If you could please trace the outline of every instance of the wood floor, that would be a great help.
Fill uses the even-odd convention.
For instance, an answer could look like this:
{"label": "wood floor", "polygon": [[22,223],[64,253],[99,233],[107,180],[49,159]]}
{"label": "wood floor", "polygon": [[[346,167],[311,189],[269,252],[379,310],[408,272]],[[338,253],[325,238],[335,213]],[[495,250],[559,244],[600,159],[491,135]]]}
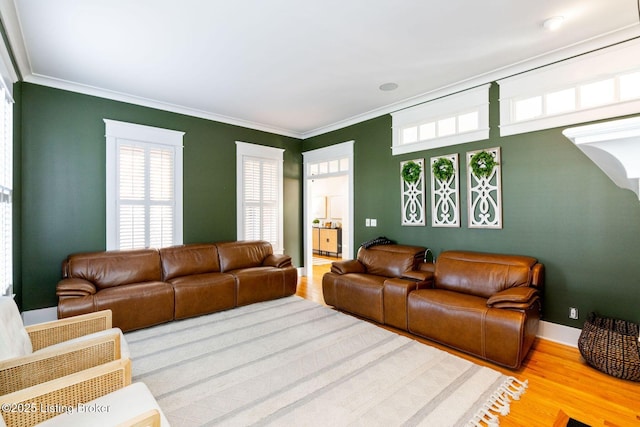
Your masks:
{"label": "wood floor", "polygon": [[[501,418],[500,427],[565,426],[567,416],[593,427],[600,426],[640,426],[640,383],[620,380],[600,372],[586,365],[576,348],[555,343],[547,340],[537,339],[532,349],[519,370],[514,371],[494,365],[426,340],[412,336],[395,329],[387,328],[393,331],[417,339],[422,342],[465,358],[481,365],[488,366],[519,379],[528,381],[528,389],[520,401],[512,402],[510,416]],[[321,286],[322,275],[329,270],[330,265],[315,265],[312,276],[300,278],[297,295],[324,304]],[[564,423],[555,421],[565,419]]]}

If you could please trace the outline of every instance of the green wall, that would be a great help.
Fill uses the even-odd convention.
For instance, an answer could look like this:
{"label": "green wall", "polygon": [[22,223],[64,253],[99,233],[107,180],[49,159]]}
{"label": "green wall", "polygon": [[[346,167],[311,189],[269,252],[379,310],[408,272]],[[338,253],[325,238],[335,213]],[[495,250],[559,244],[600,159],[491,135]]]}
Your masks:
{"label": "green wall", "polygon": [[[498,92],[495,84],[491,91],[491,135],[489,140],[398,156],[391,155],[391,117],[387,115],[312,138],[305,141],[154,109],[23,83],[16,87],[16,199],[16,291],[23,310],[56,305],[55,286],[60,277],[60,263],[69,253],[105,249],[105,159],[104,118],[186,131],[184,155],[184,242],[235,240],[235,140],[285,148],[285,247],[297,266],[302,265],[301,152],[354,139],[355,245],[382,234],[401,243],[422,245],[432,248],[436,255],[447,248],[533,255],[546,265],[544,320],[580,328],[589,310],[640,322],[640,262],[640,203],[633,192],[618,188],[557,129],[506,137],[498,136]],[[400,161],[458,152],[462,160],[467,151],[501,146],[503,197],[503,230],[467,229],[466,182],[461,180],[462,228],[404,227],[400,225]],[[568,306],[578,306],[581,318],[577,321],[568,320]],[[377,218],[377,228],[365,227],[365,218]]]}
{"label": "green wall", "polygon": [[19,195],[19,252],[16,258],[16,292],[23,311],[56,305],[55,287],[61,276],[61,262],[69,253],[105,250],[105,155],[104,118],[184,131],[184,243],[236,240],[236,205],[235,140],[284,148],[285,252],[292,256],[295,265],[301,265],[301,191],[301,142],[297,139],[192,117],[31,84],[17,84],[18,127],[16,131],[16,152],[20,162],[20,172],[16,185]]}
{"label": "green wall", "polygon": [[[588,311],[592,311],[640,322],[640,261],[640,202],[633,192],[619,188],[593,163],[560,132],[564,129],[554,129],[501,138],[498,132],[498,91],[495,83],[491,90],[491,134],[489,140],[397,156],[391,154],[391,117],[387,115],[303,141],[303,152],[354,139],[355,246],[374,237],[385,236],[400,243],[421,245],[432,248],[437,256],[442,250],[459,249],[503,253],[513,253],[535,256],[546,265],[546,284],[543,316],[545,320],[581,328]],[[471,229],[467,228],[466,181],[461,178],[461,228],[435,228],[430,226],[430,188],[427,189],[428,225],[424,227],[401,227],[400,161],[422,158],[454,153],[464,162],[466,151],[501,146],[503,198],[503,230]],[[577,322],[567,318],[569,306],[579,307],[580,318]],[[365,218],[377,218],[377,228],[365,228]],[[464,178],[467,165],[463,165],[461,171]]]}

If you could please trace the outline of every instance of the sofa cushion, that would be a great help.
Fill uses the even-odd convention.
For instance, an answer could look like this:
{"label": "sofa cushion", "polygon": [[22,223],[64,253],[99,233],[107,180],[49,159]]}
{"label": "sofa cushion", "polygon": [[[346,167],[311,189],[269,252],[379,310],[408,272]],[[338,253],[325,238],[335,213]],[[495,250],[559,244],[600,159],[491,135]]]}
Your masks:
{"label": "sofa cushion", "polygon": [[436,262],[434,287],[463,293],[488,298],[496,293],[508,288],[529,285],[531,281],[531,269],[538,262],[535,258],[523,256],[480,253],[464,251],[447,251],[440,254]]}
{"label": "sofa cushion", "polygon": [[272,247],[270,243],[265,241],[240,241],[236,242],[232,242],[216,243],[218,249],[220,262],[220,271],[225,272],[233,270],[261,266],[266,258],[273,253]]}
{"label": "sofa cushion", "polygon": [[16,304],[12,297],[6,296],[0,297],[0,360],[3,360],[27,355],[32,353],[32,343],[28,334],[24,327],[23,321]]}
{"label": "sofa cushion", "polygon": [[160,415],[160,427],[166,427],[170,425],[164,414],[149,389],[144,383],[137,382],[85,403],[84,408],[102,408],[106,410],[80,410],[76,407],[72,410],[66,411],[43,422],[40,426],[51,427],[75,427],[96,426],[135,425],[128,423],[135,417],[149,410],[157,410]]}
{"label": "sofa cushion", "polygon": [[[529,349],[537,324],[537,318],[527,323],[527,315],[519,311],[490,308],[486,306],[484,298],[440,289],[425,289],[411,292],[408,298],[408,327],[410,332],[430,339],[510,368],[517,368]],[[531,331],[525,331],[525,324],[536,327]]]}
{"label": "sofa cushion", "polygon": [[366,273],[380,276],[389,277],[402,277],[403,273],[409,270],[413,270],[419,261],[423,259],[425,249],[420,247],[400,245],[378,245],[366,249],[362,246],[358,251],[357,259],[366,267]]}
{"label": "sofa cushion", "polygon": [[155,249],[142,249],[140,250],[95,252],[70,255],[65,264],[64,272],[65,277],[72,277],[84,279],[94,284],[98,290],[127,284],[161,280],[161,266],[159,252]]}
{"label": "sofa cushion", "polygon": [[386,277],[367,274],[349,274],[337,276],[335,288],[336,300],[336,307],[340,309],[375,321],[379,323],[384,323],[383,288]]}
{"label": "sofa cushion", "polygon": [[212,244],[191,244],[187,245],[176,246],[159,249],[162,267],[163,279],[168,280],[178,277],[196,274],[200,274],[216,272],[220,271],[217,247]]}
{"label": "sofa cushion", "polygon": [[111,309],[113,317],[113,326],[127,331],[162,323],[174,320],[174,291],[170,283],[156,281],[124,285],[104,289],[93,296],[96,311]]}
{"label": "sofa cushion", "polygon": [[232,308],[236,306],[236,281],[233,275],[222,273],[206,273],[179,277],[169,280],[174,289],[175,297],[175,319],[181,319],[215,312]]}
{"label": "sofa cushion", "polygon": [[280,298],[295,293],[295,286],[293,290],[289,284],[294,275],[297,282],[297,273],[295,269],[281,269],[273,267],[253,267],[244,269],[234,270],[231,273],[236,277],[237,283],[237,305],[240,306],[258,302]]}

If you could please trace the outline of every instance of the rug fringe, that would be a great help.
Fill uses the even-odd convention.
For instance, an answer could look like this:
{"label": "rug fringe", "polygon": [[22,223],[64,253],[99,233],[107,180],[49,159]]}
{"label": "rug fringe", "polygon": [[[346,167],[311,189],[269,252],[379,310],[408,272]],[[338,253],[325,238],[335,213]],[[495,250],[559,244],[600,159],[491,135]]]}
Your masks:
{"label": "rug fringe", "polygon": [[519,400],[521,396],[529,385],[527,379],[523,382],[513,377],[508,377],[496,391],[492,394],[484,405],[483,405],[469,422],[467,426],[480,427],[495,427],[499,426],[499,416],[505,416],[509,414],[510,410],[510,404],[511,400]]}

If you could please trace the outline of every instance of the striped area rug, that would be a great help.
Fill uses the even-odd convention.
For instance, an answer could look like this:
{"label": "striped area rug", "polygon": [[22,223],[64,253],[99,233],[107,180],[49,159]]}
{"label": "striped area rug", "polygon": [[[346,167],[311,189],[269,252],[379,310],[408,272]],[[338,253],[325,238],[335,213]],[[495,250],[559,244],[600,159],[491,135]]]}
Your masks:
{"label": "striped area rug", "polygon": [[347,315],[296,296],[293,296],[127,333],[133,366],[133,380],[146,382],[173,427],[214,425],[233,426],[265,425],[286,426],[439,426],[496,425],[499,414],[507,415],[510,399],[518,398],[526,386],[513,378]]}

